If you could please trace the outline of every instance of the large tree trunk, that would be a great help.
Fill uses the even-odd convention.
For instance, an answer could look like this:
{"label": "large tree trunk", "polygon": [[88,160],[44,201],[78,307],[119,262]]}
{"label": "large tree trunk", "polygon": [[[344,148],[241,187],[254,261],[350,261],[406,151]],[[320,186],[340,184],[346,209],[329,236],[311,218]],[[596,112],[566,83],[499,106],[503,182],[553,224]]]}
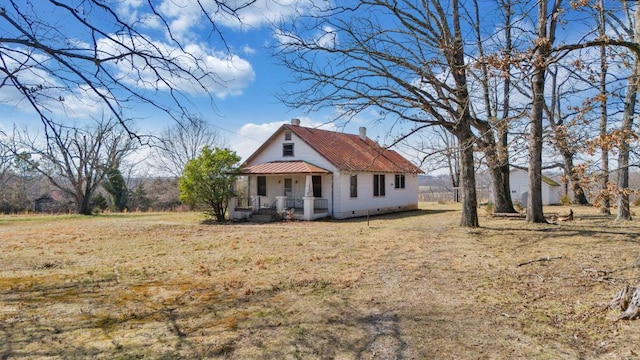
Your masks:
{"label": "large tree trunk", "polygon": [[494,204],[494,213],[515,213],[518,212],[514,209],[510,193],[509,175],[508,150],[504,149],[500,150],[501,145],[496,144],[493,137],[493,130],[489,129],[488,122],[476,125],[481,133],[483,134],[482,139],[477,142],[481,144],[485,156],[492,182],[492,188]]}
{"label": "large tree trunk", "polygon": [[465,227],[479,227],[477,208],[477,197],[475,175],[473,139],[470,128],[467,127],[466,131],[459,132],[459,142],[461,145],[461,169],[462,211],[460,226]]}
{"label": "large tree trunk", "polygon": [[[494,207],[493,208],[494,213],[516,213],[511,198],[509,180],[508,148],[506,136],[508,124],[510,79],[507,75],[504,80],[503,119],[497,120],[498,106],[497,101],[492,101],[490,86],[488,64],[482,61],[480,65],[481,73],[480,81],[483,92],[483,101],[487,120],[477,120],[474,125],[479,130],[481,137],[477,143],[484,153],[491,178]],[[475,22],[474,27],[478,49],[478,58],[484,58],[484,51],[483,40],[480,26],[481,22],[480,6],[477,0],[474,0]],[[505,52],[510,55],[511,47],[510,21],[511,16],[510,3],[503,4],[505,15],[505,29],[506,37]]]}
{"label": "large tree trunk", "polygon": [[[498,169],[496,175],[499,179],[500,192],[504,191],[504,198],[500,204],[501,212],[509,213],[516,212],[513,206],[513,199],[511,198],[510,179],[509,148],[508,133],[509,129],[510,103],[511,79],[508,75],[504,80],[503,87],[503,107],[502,118],[494,126],[497,132]],[[512,15],[511,0],[503,1],[503,6],[505,13],[505,53],[511,55],[513,48],[511,30],[511,21]],[[507,63],[507,71],[510,72],[511,65]],[[498,208],[498,204],[496,200],[496,209]]]}
{"label": "large tree trunk", "polygon": [[466,72],[464,46],[460,21],[459,8],[458,0],[452,0],[451,4],[452,10],[453,40],[451,51],[447,57],[451,63],[452,73],[456,85],[455,94],[457,106],[456,112],[457,122],[453,130],[460,143],[461,169],[462,201],[462,215],[460,225],[464,227],[479,227],[477,208],[477,197],[475,175],[474,152],[474,146],[475,138],[471,130],[472,119],[469,106],[470,102]]}
{"label": "large tree trunk", "polygon": [[83,194],[81,194],[76,196],[76,205],[77,213],[83,215],[92,215],[92,210],[90,202],[91,199]]}
{"label": "large tree trunk", "polygon": [[[508,141],[508,125],[504,120],[497,125],[498,139],[497,149],[498,153],[498,161],[499,163],[495,171],[495,175],[498,179],[496,184],[501,187],[495,191],[501,191],[501,204],[496,199],[496,212],[498,208],[503,213],[515,213],[516,211],[513,206],[513,199],[511,198],[510,179],[510,171]],[[505,111],[505,120],[507,117],[507,112]]]}
{"label": "large tree trunk", "polygon": [[[601,148],[601,156],[600,160],[601,166],[601,171],[599,179],[600,188],[599,205],[600,213],[610,215],[611,213],[611,199],[609,185],[609,144],[602,143]],[[600,119],[600,138],[603,139],[607,136],[607,102],[605,95],[602,101]],[[606,75],[602,75],[601,81],[601,91],[606,91]],[[603,86],[605,90],[602,90]]]}
{"label": "large tree trunk", "polygon": [[636,58],[636,64],[629,80],[629,84],[627,88],[627,94],[625,98],[625,106],[621,128],[623,138],[621,142],[618,157],[618,176],[617,180],[618,196],[617,205],[618,207],[616,220],[632,220],[630,209],[629,192],[629,166],[630,148],[629,144],[631,131],[633,126],[633,118],[635,110],[635,105],[638,87],[638,59]]}
{"label": "large tree trunk", "polygon": [[[545,70],[544,65],[537,65],[532,81],[533,99],[531,115],[531,130],[529,142],[529,170],[528,168],[529,180],[528,198],[526,222],[541,223],[547,223],[543,213],[542,190],[542,157],[543,141],[542,143],[543,129],[544,89],[545,83]],[[540,49],[536,51],[536,58],[544,58],[544,54],[537,54],[542,51]],[[541,0],[541,4],[547,2]],[[536,62],[544,61],[536,59]]]}
{"label": "large tree trunk", "polygon": [[583,188],[580,184],[579,174],[574,171],[574,165],[573,160],[574,154],[571,152],[566,149],[562,150],[563,164],[564,170],[568,177],[569,183],[571,187],[573,194],[573,199],[572,203],[579,205],[588,205],[589,203]]}
{"label": "large tree trunk", "polygon": [[549,32],[547,32],[547,0],[538,2],[538,24],[536,47],[533,60],[532,92],[531,125],[531,129],[529,143],[529,186],[526,222],[539,223],[547,223],[543,213],[542,192],[542,165],[543,135],[543,114],[545,106],[544,92],[547,63],[549,58],[555,30],[555,13],[560,7],[561,0],[556,0],[554,5],[553,16],[550,17],[551,23]]}
{"label": "large tree trunk", "polygon": [[508,165],[506,165],[507,170],[505,173],[505,166],[498,166],[490,169],[494,198],[494,213],[517,213],[513,205],[510,193],[509,174]]}
{"label": "large tree trunk", "polygon": [[[607,92],[607,75],[608,67],[606,45],[600,46],[600,93],[601,97],[600,112],[600,118],[599,135],[602,140],[607,136],[608,125],[607,112],[608,95]],[[600,161],[601,165],[600,184],[599,209],[602,214],[611,215],[611,200],[609,192],[609,144],[604,142],[601,145],[601,157]],[[606,34],[605,26],[606,22],[604,8],[604,0],[600,0],[600,9],[599,32],[600,36],[604,38]]]}
{"label": "large tree trunk", "polygon": [[[638,85],[640,60],[637,54],[634,54],[634,65],[630,76],[628,82],[621,128],[621,136],[623,137],[620,142],[620,147],[618,155],[618,203],[617,201],[618,208],[616,220],[632,220],[629,203],[629,164],[630,148],[629,144],[633,130],[633,120],[635,112]],[[640,40],[640,6],[636,6],[634,17],[634,41]]]}
{"label": "large tree trunk", "polygon": [[618,207],[616,220],[632,220],[631,216],[629,198],[629,166],[630,148],[629,144],[631,131],[633,126],[633,118],[635,110],[635,105],[638,87],[637,81],[638,77],[638,60],[636,56],[636,64],[629,79],[629,83],[627,87],[627,93],[625,99],[625,105],[621,129],[622,138],[618,155],[618,180],[617,184],[618,190],[618,199],[617,203]]}

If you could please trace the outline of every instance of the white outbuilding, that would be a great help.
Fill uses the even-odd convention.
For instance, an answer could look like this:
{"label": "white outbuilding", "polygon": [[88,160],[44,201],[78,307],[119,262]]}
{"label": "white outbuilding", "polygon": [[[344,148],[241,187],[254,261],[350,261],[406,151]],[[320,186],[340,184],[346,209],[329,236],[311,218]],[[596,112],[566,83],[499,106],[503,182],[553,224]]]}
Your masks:
{"label": "white outbuilding", "polygon": [[[510,171],[510,187],[512,202],[521,204],[524,208],[527,206],[529,186],[529,180],[527,171],[520,169],[514,169]],[[561,195],[562,187],[559,183],[548,177],[543,175],[542,178],[542,199],[543,205],[552,205],[559,204]]]}

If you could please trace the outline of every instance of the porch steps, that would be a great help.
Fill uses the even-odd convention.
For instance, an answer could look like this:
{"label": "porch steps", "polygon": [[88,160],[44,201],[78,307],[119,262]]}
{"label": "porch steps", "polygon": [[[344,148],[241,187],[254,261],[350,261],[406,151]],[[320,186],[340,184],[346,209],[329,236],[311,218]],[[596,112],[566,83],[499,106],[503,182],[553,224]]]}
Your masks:
{"label": "porch steps", "polygon": [[273,222],[278,220],[278,215],[276,209],[270,208],[261,208],[256,212],[251,215],[248,220],[249,222],[260,223],[266,223]]}

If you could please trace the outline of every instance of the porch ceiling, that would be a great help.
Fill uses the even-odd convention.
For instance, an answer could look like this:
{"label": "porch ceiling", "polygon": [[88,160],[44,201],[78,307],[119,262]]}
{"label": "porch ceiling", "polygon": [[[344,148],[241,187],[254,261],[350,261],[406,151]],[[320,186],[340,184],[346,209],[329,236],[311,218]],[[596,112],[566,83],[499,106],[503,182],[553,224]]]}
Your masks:
{"label": "porch ceiling", "polygon": [[274,161],[276,162],[271,162],[253,165],[242,168],[240,172],[241,175],[266,175],[289,174],[327,174],[332,172],[327,170],[303,161]]}

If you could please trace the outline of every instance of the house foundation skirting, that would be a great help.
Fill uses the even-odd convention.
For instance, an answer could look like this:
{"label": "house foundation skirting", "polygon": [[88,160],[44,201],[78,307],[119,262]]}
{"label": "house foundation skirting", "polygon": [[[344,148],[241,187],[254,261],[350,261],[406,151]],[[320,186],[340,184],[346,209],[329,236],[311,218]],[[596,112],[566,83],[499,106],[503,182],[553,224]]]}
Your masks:
{"label": "house foundation skirting", "polygon": [[358,210],[345,211],[337,213],[334,213],[334,218],[339,219],[344,219],[349,218],[370,216],[379,215],[398,212],[409,211],[413,211],[418,209],[418,203],[412,204],[377,208]]}

